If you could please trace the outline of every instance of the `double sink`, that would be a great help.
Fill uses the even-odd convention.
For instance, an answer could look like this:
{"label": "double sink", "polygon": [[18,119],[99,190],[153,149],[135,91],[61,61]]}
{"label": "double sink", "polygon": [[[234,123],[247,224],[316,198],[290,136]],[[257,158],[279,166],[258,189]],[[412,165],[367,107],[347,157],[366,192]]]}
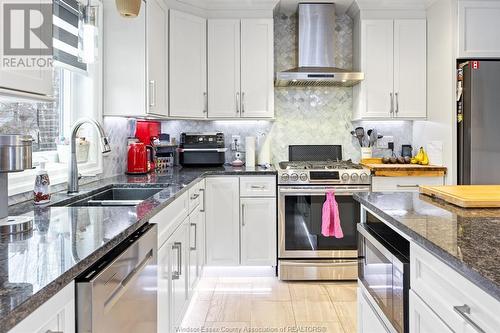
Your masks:
{"label": "double sink", "polygon": [[92,206],[97,207],[124,206],[136,206],[145,200],[152,197],[170,185],[167,184],[162,187],[157,185],[154,187],[131,187],[120,184],[114,184],[99,189],[64,200],[55,203],[50,206],[57,207],[79,207]]}

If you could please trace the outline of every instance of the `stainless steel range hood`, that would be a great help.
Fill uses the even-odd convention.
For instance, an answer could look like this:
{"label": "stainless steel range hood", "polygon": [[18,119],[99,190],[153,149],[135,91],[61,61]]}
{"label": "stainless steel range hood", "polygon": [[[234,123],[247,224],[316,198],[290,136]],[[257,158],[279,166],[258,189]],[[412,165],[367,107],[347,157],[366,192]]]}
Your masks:
{"label": "stainless steel range hood", "polygon": [[298,67],[290,70],[279,72],[276,75],[275,86],[279,87],[292,86],[340,86],[349,87],[357,84],[364,79],[364,74],[359,72],[336,68],[335,63],[335,7],[334,3],[300,3],[298,11],[299,18],[298,23],[299,34],[298,39]]}

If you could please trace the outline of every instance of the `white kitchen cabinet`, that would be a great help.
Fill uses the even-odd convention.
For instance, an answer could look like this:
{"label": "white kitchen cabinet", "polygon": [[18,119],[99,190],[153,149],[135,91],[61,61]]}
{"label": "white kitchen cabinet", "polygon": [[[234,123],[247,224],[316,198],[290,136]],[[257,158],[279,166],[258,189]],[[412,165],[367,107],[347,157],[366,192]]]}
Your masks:
{"label": "white kitchen cabinet", "polygon": [[160,0],[143,1],[138,17],[132,19],[122,17],[118,12],[114,1],[106,0],[103,4],[103,18],[105,28],[103,32],[104,62],[103,66],[104,100],[103,114],[110,116],[163,117],[168,116],[168,85],[167,66],[168,10]]}
{"label": "white kitchen cabinet", "polygon": [[444,185],[444,177],[392,177],[372,176],[372,192],[419,192],[419,186],[425,185],[430,186],[437,186]]}
{"label": "white kitchen cabinet", "polygon": [[241,216],[240,220],[241,224],[241,265],[276,266],[276,252],[277,248],[276,241],[276,198],[257,198],[240,198],[240,204]]}
{"label": "white kitchen cabinet", "polygon": [[174,332],[174,327],[177,327],[181,322],[188,303],[188,263],[189,235],[188,228],[190,219],[186,219],[169,238],[166,243],[161,246],[158,251],[158,325],[158,332]]}
{"label": "white kitchen cabinet", "polygon": [[75,286],[74,282],[71,282],[60,291],[43,304],[26,318],[9,331],[9,333],[45,333],[50,332],[73,333],[75,332],[75,324],[76,320],[75,313]]}
{"label": "white kitchen cabinet", "polygon": [[355,88],[360,89],[360,118],[387,118],[391,116],[392,105],[393,83],[394,70],[393,61],[393,20],[363,20],[361,26],[361,34],[362,38],[361,47],[361,69],[365,74],[365,80]]}
{"label": "white kitchen cabinet", "polygon": [[190,214],[189,219],[189,246],[187,250],[189,253],[189,273],[188,279],[189,283],[188,287],[190,292],[195,289],[196,284],[201,276],[202,270],[203,254],[202,247],[204,246],[204,242],[202,241],[203,235],[203,222],[201,213],[199,209],[196,209]]}
{"label": "white kitchen cabinet", "polygon": [[206,179],[206,205],[205,209],[206,219],[207,264],[215,266],[222,265],[239,265],[239,259],[239,181],[238,177],[211,177]]}
{"label": "white kitchen cabinet", "polygon": [[230,19],[214,19],[208,21],[208,114],[210,118],[239,118],[240,116],[240,49],[240,20]]}
{"label": "white kitchen cabinet", "polygon": [[404,19],[404,20],[394,20],[394,111],[393,116],[397,118],[426,118],[426,78],[427,66],[426,61],[427,57],[426,48],[427,43],[426,34],[426,19]]}
{"label": "white kitchen cabinet", "polygon": [[384,324],[367,299],[362,288],[358,288],[357,296],[358,300],[358,333],[385,333],[389,332],[389,331]]}
{"label": "white kitchen cabinet", "polygon": [[450,333],[452,332],[436,314],[427,306],[413,290],[409,290],[409,333]]}
{"label": "white kitchen cabinet", "polygon": [[[19,96],[25,98],[30,98],[44,100],[52,98],[53,92],[53,72],[52,68],[31,68],[24,70],[14,68],[8,69],[0,66],[0,95]],[[42,51],[45,46],[41,40],[35,37],[27,41],[32,49],[37,48],[41,51],[33,57],[42,56]],[[5,55],[4,45],[6,47],[6,41],[2,41],[0,45],[0,54]],[[28,24],[20,23],[20,28],[18,25],[15,29],[24,28],[28,33]],[[40,1],[34,0],[32,4],[41,3],[45,3],[45,1]],[[49,31],[43,31],[42,33],[48,33],[52,34],[52,26]],[[16,36],[12,40],[12,44],[14,43]],[[14,48],[18,45],[10,45]],[[3,28],[8,29],[5,25]],[[14,22],[17,19],[13,18]],[[2,60],[8,59],[6,57]]]}
{"label": "white kitchen cabinet", "polygon": [[193,15],[174,10],[170,10],[169,29],[169,78],[170,98],[169,113],[171,117],[190,118],[206,118],[207,114],[207,72],[206,23],[206,19]]}
{"label": "white kitchen cabinet", "polygon": [[274,66],[273,19],[243,19],[241,22],[241,116],[245,118],[270,118],[274,117]]}
{"label": "white kitchen cabinet", "polygon": [[[410,283],[412,290],[453,332],[479,332],[473,327],[475,323],[483,332],[496,332],[500,326],[500,318],[497,313],[500,308],[500,302],[495,299],[442,261],[415,243],[410,242]],[[468,307],[468,314],[462,308]],[[459,311],[464,311],[460,315]]]}
{"label": "white kitchen cabinet", "polygon": [[147,26],[146,30],[147,44],[147,99],[147,107],[148,113],[166,117],[168,116],[168,18],[168,9],[162,0],[150,0],[146,2],[146,20]]}
{"label": "white kitchen cabinet", "polygon": [[274,118],[274,102],[273,69],[274,63],[273,52],[273,21],[266,19],[246,19],[242,20],[220,19],[208,20],[208,118]]}
{"label": "white kitchen cabinet", "polygon": [[500,1],[458,1],[459,40],[458,44],[459,46],[459,58],[500,58],[500,34],[497,33],[500,31]]}
{"label": "white kitchen cabinet", "polygon": [[426,26],[426,19],[371,19],[369,20],[361,20],[359,41],[358,52],[355,56],[359,58],[359,69],[365,73],[365,79],[353,89],[357,100],[354,110],[354,119],[421,119],[426,117]]}

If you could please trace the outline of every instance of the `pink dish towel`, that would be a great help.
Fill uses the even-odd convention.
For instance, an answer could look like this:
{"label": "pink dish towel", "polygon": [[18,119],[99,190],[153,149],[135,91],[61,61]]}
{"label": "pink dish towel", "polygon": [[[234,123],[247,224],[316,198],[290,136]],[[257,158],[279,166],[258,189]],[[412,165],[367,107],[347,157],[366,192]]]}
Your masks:
{"label": "pink dish towel", "polygon": [[322,212],[322,236],[329,237],[342,238],[344,237],[343,232],[341,226],[340,218],[338,208],[338,204],[335,199],[335,195],[333,190],[326,193],[326,199],[323,205]]}

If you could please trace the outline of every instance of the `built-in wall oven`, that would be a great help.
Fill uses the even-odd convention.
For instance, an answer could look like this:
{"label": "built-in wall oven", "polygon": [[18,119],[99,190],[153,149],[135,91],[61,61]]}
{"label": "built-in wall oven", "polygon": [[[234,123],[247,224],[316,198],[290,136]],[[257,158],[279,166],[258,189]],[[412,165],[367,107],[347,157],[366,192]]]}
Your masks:
{"label": "built-in wall oven", "polygon": [[368,295],[368,300],[388,331],[396,333],[408,332],[408,317],[409,277],[409,241],[404,238],[371,213],[366,211],[366,220],[357,226],[359,233],[359,279],[362,291]]}
{"label": "built-in wall oven", "polygon": [[[311,185],[307,186],[279,186],[278,212],[279,216],[278,231],[279,278],[283,280],[349,280],[357,278],[358,260],[358,239],[356,226],[360,220],[360,204],[352,198],[354,193],[369,190],[369,186],[334,186]],[[327,191],[335,191],[344,238],[325,237],[321,234],[322,218],[322,209]]]}

